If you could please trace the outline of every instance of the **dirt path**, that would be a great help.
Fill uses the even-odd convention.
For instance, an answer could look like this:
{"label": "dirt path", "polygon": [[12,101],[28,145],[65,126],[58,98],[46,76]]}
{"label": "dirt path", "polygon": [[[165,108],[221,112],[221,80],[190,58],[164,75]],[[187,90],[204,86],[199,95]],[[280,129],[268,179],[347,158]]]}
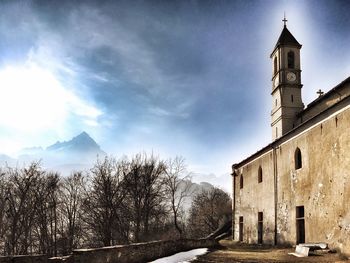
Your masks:
{"label": "dirt path", "polygon": [[277,248],[273,247],[261,246],[241,245],[228,240],[220,241],[222,248],[216,249],[205,255],[199,257],[193,262],[202,263],[219,263],[223,262],[227,263],[236,262],[248,262],[252,263],[269,262],[334,262],[350,262],[343,258],[339,254],[333,253],[318,253],[305,258],[299,258],[292,255],[288,255],[289,252],[294,252],[294,248]]}

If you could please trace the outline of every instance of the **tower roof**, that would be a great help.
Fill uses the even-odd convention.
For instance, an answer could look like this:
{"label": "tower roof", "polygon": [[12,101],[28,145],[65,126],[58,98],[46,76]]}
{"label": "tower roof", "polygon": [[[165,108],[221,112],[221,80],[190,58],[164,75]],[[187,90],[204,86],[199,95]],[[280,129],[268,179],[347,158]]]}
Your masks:
{"label": "tower roof", "polygon": [[278,40],[275,46],[275,48],[276,48],[281,45],[287,45],[296,46],[300,48],[301,46],[301,45],[290,32],[287,28],[285,24],[284,27]]}
{"label": "tower roof", "polygon": [[273,54],[278,47],[287,45],[290,46],[294,46],[299,48],[303,47],[302,46],[295,38],[290,32],[287,28],[285,24],[284,27],[281,33],[273,50],[271,54],[271,58]]}

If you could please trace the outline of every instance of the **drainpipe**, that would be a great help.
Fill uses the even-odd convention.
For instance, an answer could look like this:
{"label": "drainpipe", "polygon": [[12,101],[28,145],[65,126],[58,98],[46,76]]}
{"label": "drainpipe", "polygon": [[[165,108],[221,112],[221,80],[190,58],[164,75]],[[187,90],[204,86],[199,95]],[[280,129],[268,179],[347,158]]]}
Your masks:
{"label": "drainpipe", "polygon": [[278,197],[277,186],[278,188],[277,179],[278,175],[277,168],[277,151],[278,147],[274,147],[273,145],[273,162],[274,180],[274,215],[275,219],[274,226],[274,245],[277,245],[277,207]]}
{"label": "drainpipe", "polygon": [[234,170],[235,165],[232,165],[232,172],[231,176],[233,177],[233,193],[232,210],[232,239],[235,240],[235,222],[236,198],[236,177],[235,168]]}

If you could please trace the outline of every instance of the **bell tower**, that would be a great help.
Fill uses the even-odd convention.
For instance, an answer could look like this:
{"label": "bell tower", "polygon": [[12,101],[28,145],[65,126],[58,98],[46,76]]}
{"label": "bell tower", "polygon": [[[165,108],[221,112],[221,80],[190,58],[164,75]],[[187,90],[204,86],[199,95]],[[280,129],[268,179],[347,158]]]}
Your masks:
{"label": "bell tower", "polygon": [[301,81],[300,50],[302,46],[294,37],[287,28],[286,23],[287,21],[285,17],[282,21],[284,22],[284,27],[271,55],[273,69],[272,70],[272,107],[271,116],[272,138],[274,141],[289,131],[294,128],[297,113],[303,110],[304,106],[301,96],[301,90],[302,86]]}

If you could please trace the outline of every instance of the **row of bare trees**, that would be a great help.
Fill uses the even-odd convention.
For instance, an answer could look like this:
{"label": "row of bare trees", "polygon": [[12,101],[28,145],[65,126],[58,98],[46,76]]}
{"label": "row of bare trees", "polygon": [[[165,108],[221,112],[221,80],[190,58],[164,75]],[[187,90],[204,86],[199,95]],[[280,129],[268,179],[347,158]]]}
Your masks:
{"label": "row of bare trees", "polygon": [[[97,161],[88,172],[75,172],[67,177],[61,176],[57,173],[45,171],[39,163],[35,162],[25,168],[14,168],[6,167],[0,173],[0,248],[3,255],[26,254],[33,254],[40,253],[52,256],[69,254],[74,248],[107,246],[111,245],[162,239],[202,236],[206,233],[216,229],[221,220],[231,213],[229,209],[222,209],[230,206],[230,197],[221,190],[214,188],[210,191],[199,193],[204,195],[218,192],[222,195],[209,205],[210,200],[200,199],[199,195],[194,198],[194,203],[187,218],[184,209],[184,203],[186,199],[191,198],[191,183],[183,158],[177,157],[171,160],[163,161],[158,158],[144,154],[138,154],[130,159],[124,158],[119,160],[109,157]],[[210,213],[200,210],[204,207],[207,212],[206,204],[211,208]],[[199,199],[206,203],[201,209]],[[207,218],[209,213],[214,214],[214,219]],[[211,224],[210,226],[202,223],[200,218]],[[195,223],[198,227],[189,226]]]}
{"label": "row of bare trees", "polygon": [[57,211],[59,184],[59,176],[55,173],[47,173],[42,170],[38,163],[33,163],[27,168],[19,169],[7,168],[5,172],[1,172],[0,177],[0,204],[1,208],[0,221],[0,230],[1,244],[5,254],[26,254],[35,251],[45,252],[51,255],[57,244],[57,222],[58,218]]}

